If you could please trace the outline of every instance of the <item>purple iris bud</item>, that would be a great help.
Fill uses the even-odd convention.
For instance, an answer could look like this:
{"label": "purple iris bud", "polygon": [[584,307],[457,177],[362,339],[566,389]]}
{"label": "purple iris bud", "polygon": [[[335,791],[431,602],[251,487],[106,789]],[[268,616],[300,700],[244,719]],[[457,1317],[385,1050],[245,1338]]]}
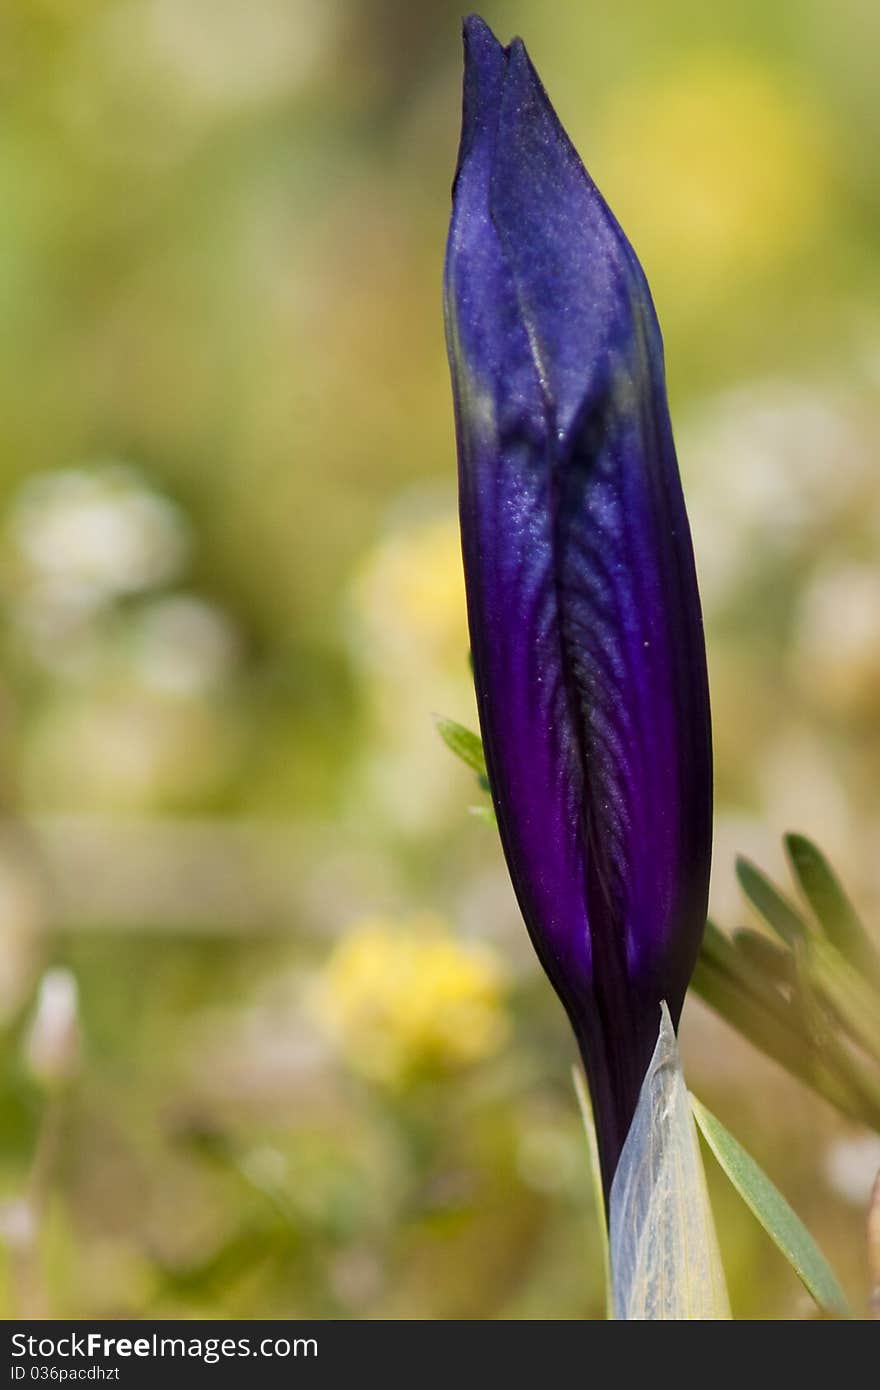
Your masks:
{"label": "purple iris bud", "polygon": [[489,777],[508,868],[533,944],[574,1028],[590,1082],[605,1184],[609,1187],[657,1036],[663,998],[677,1023],[703,931],[707,904],[712,814],[711,730],[703,630],[692,548],[668,413],[661,336],[645,276],[630,245],[564,132],[520,39],[503,48],[480,18],[466,19],[463,125],[446,261],[445,300],[459,451],[460,515],[475,682]]}

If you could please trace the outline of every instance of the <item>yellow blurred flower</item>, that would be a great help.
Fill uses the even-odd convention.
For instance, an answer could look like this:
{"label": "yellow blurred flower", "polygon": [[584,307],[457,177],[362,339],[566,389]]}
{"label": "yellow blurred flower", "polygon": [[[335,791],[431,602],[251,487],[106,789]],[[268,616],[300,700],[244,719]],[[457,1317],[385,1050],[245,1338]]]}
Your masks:
{"label": "yellow blurred flower", "polygon": [[740,283],[743,274],[772,268],[812,235],[823,216],[828,196],[827,141],[820,112],[788,84],[783,76],[743,55],[707,52],[690,56],[682,67],[657,81],[618,87],[604,120],[602,179],[618,217],[633,230],[650,272],[669,277],[677,295],[699,300],[707,290],[716,292],[729,283]]}
{"label": "yellow blurred flower", "polygon": [[353,583],[350,603],[352,642],[371,709],[374,736],[363,765],[364,783],[351,781],[353,802],[361,813],[365,801],[408,834],[461,812],[461,776],[436,734],[431,716],[436,711],[472,726],[476,720],[473,687],[467,660],[469,643],[458,522],[453,509],[441,515],[405,517],[369,551]]}
{"label": "yellow blurred flower", "polygon": [[310,1001],[313,1016],[351,1066],[370,1079],[397,1086],[418,1074],[459,1069],[494,1054],[505,1038],[508,1022],[503,1000],[504,980],[499,960],[486,945],[455,939],[443,921],[425,913],[398,923],[379,917],[362,919],[336,946],[313,985]]}
{"label": "yellow blurred flower", "polygon": [[355,612],[371,644],[387,657],[389,650],[421,656],[441,665],[448,661],[460,666],[467,649],[463,574],[457,516],[453,513],[417,521],[388,535],[367,558],[355,582],[353,597]]}

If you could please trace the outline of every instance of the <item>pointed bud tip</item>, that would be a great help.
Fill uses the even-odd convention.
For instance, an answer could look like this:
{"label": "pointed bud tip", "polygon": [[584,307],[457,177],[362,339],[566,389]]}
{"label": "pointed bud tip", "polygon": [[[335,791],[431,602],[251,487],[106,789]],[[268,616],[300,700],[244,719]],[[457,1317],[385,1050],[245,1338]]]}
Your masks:
{"label": "pointed bud tip", "polygon": [[453,197],[457,188],[462,167],[476,146],[487,149],[486,140],[496,125],[506,65],[506,52],[485,23],[478,15],[470,15],[463,22],[464,68],[462,127],[458,158],[453,184]]}
{"label": "pointed bud tip", "polygon": [[535,88],[544,95],[544,88],[537,71],[532,61],[525,43],[521,37],[515,36],[506,49],[509,73],[514,82],[527,85]]}
{"label": "pointed bud tip", "polygon": [[464,18],[462,22],[462,31],[464,44],[466,52],[471,51],[476,56],[481,52],[501,47],[493,32],[486,22],[479,15],[472,13]]}
{"label": "pointed bud tip", "polygon": [[464,52],[465,82],[466,87],[471,84],[478,85],[491,81],[505,61],[505,50],[486,23],[477,15],[471,15],[464,19],[462,27]]}

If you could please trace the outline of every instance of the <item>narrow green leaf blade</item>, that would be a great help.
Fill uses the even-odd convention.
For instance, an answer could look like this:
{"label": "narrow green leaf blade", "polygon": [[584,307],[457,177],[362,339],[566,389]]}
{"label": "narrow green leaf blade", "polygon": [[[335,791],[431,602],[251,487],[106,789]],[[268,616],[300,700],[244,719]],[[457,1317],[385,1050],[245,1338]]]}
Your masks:
{"label": "narrow green leaf blade", "polygon": [[788,1005],[786,1016],[778,1016],[737,979],[700,955],[691,982],[691,988],[710,1007],[752,1044],[820,1094],[845,1114],[859,1122],[880,1130],[880,1104],[865,1093],[864,1078],[861,1074],[856,1086],[850,1066],[842,1070],[837,1059],[826,1058],[813,1048],[803,1028],[803,1022]]}
{"label": "narrow green leaf blade", "polygon": [[880,997],[862,972],[857,969],[827,940],[815,936],[803,952],[805,967],[812,985],[824,998],[852,1037],[880,1063]]}
{"label": "narrow green leaf blade", "polygon": [[599,1231],[605,1280],[606,1314],[608,1319],[613,1318],[613,1310],[609,1242],[603,1182],[592,1105],[586,1080],[580,1068],[573,1065],[572,1072],[574,1087],[586,1135],[590,1160],[596,1216]]}
{"label": "narrow green leaf blade", "polygon": [[759,1166],[719,1120],[691,1094],[690,1102],[698,1125],[709,1147],[734,1187],[792,1267],[820,1308],[833,1317],[850,1319],[854,1316],[837,1279],[820,1249],[786,1200]]}
{"label": "narrow green leaf blade", "polygon": [[435,721],[438,732],[450,751],[483,779],[487,779],[487,772],[481,739],[479,735],[453,720],[438,716]]}
{"label": "narrow green leaf blade", "polygon": [[793,984],[796,974],[796,967],[792,951],[780,945],[766,933],[748,928],[736,928],[732,935],[732,943],[737,956],[751,978],[756,977],[778,988],[787,988]]}
{"label": "narrow green leaf blade", "polygon": [[785,942],[791,945],[808,935],[808,925],[795,909],[764,874],[749,860],[741,856],[736,859],[736,876],[745,895],[757,911]]}
{"label": "narrow green leaf blade", "polygon": [[[762,967],[758,969],[749,952],[743,949],[738,933],[731,937],[720,931],[709,918],[706,923],[698,964],[714,975],[725,978],[740,991],[762,1005],[769,1012],[775,1016],[787,1018],[790,1012],[786,996],[779,990],[776,976]],[[780,957],[789,954],[780,948]]]}
{"label": "narrow green leaf blade", "polygon": [[792,833],[787,835],[784,842],[794,874],[811,908],[829,940],[853,965],[870,973],[875,982],[880,978],[880,961],[875,947],[858,917],[831,865],[816,845],[804,836]]}
{"label": "narrow green leaf blade", "polygon": [[664,1003],[656,1048],[643,1083],[637,1108],[610,1190],[610,1254],[615,1318],[631,1320],[728,1320],[731,1314],[696,1131],[669,1012]]}

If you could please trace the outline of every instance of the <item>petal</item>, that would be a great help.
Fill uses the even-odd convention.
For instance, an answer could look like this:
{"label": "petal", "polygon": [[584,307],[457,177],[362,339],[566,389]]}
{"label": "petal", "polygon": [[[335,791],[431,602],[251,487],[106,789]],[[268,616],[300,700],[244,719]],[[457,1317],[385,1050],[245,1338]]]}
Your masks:
{"label": "petal", "polygon": [[651,1051],[657,1004],[666,997],[676,1023],[697,952],[705,917],[711,845],[711,737],[703,635],[692,552],[664,398],[653,390],[655,374],[642,353],[610,349],[608,371],[596,375],[555,467],[556,510],[553,548],[562,669],[583,770],[582,819],[586,866],[585,891],[593,960],[594,1009],[579,1029],[588,1051],[603,1052],[617,1102],[618,1142],[623,1142]]}
{"label": "petal", "polygon": [[665,997],[677,1021],[705,917],[711,831],[711,750],[705,655],[693,558],[666,403],[661,338],[646,282],[629,244],[574,152],[519,41],[502,50],[479,21],[467,22],[464,126],[447,260],[446,305],[459,441],[461,526],[478,705],[497,819],[514,887],[538,956],[572,1019],[590,1079],[606,1182],[610,1182],[654,1045],[658,1003]]}
{"label": "petal", "polygon": [[564,749],[571,727],[559,674],[559,638],[554,587],[550,457],[544,397],[519,309],[514,282],[489,213],[489,184],[507,55],[486,45],[481,24],[474,43],[466,26],[465,119],[446,265],[446,309],[459,441],[461,524],[475,680],[488,768],[505,851],[520,905],[540,958],[573,1013],[582,1011],[590,977],[579,806],[581,801],[580,766],[574,751]]}
{"label": "petal", "polygon": [[465,66],[462,134],[453,192],[453,211],[447,249],[445,280],[445,299],[448,345],[454,373],[458,408],[465,407],[471,426],[483,419],[489,429],[512,431],[537,419],[543,429],[543,406],[531,351],[521,317],[515,286],[489,211],[489,189],[495,157],[499,114],[508,56],[482,21],[473,17],[464,24]]}
{"label": "petal", "polygon": [[589,176],[557,118],[520,39],[511,44],[500,112],[490,195],[491,213],[515,279],[521,310],[553,413],[556,434],[565,435],[578,414],[585,394],[604,365],[603,355],[610,344],[627,340],[632,332],[634,306],[648,292],[644,277],[624,235]]}
{"label": "petal", "polygon": [[494,152],[501,92],[506,72],[507,53],[486,24],[476,15],[466,18],[462,26],[465,62],[462,109],[462,128],[458,160],[452,195],[458,197],[458,175],[463,164],[473,153],[474,157],[470,162],[471,184],[475,166],[482,168],[481,185],[489,178]]}

